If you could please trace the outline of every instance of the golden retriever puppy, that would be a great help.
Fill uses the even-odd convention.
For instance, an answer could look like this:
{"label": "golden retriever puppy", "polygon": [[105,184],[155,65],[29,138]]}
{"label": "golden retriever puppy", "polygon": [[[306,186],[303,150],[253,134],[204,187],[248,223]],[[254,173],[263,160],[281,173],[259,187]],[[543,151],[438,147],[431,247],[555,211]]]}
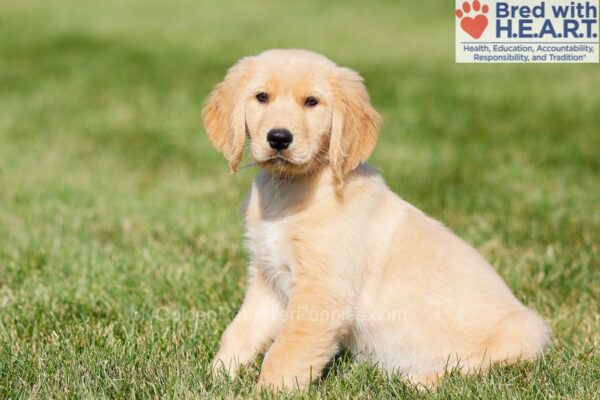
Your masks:
{"label": "golden retriever puppy", "polygon": [[304,50],[271,50],[239,61],[210,95],[203,110],[203,122],[211,142],[228,158],[231,171],[236,171],[247,139],[252,157],[262,171],[255,181],[243,209],[250,255],[248,287],[242,307],[223,336],[212,368],[234,374],[239,366],[251,363],[259,352],[266,352],[258,383],[262,386],[302,388],[321,375],[323,368],[342,347],[359,357],[374,362],[386,371],[402,373],[412,382],[430,384],[443,375],[447,368],[458,368],[467,373],[486,369],[492,363],[538,358],[549,344],[549,330],[538,314],[521,304],[489,263],[467,244],[442,225],[391,192],[377,172],[364,163],[375,146],[381,118],[372,107],[362,79],[355,71],[338,66],[323,56]]}

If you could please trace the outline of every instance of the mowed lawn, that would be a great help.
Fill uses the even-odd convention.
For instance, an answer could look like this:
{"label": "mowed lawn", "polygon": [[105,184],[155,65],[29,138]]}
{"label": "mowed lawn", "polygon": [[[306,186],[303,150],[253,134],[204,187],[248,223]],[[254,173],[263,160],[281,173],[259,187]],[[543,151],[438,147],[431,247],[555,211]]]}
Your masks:
{"label": "mowed lawn", "polygon": [[600,397],[600,67],[596,65],[455,65],[453,5],[441,2],[347,1],[261,2],[0,0],[0,398],[159,397],[231,398],[260,395],[253,389],[261,359],[237,380],[212,379],[208,367],[221,334],[242,302],[247,259],[238,204],[257,171],[249,167],[230,177],[225,160],[211,148],[199,121],[202,101],[237,58],[273,47],[308,47],[361,72],[385,124],[370,163],[379,168],[392,189],[475,245],[497,268],[521,301],[539,311],[552,327],[554,348],[541,362],[494,368],[491,374],[466,378],[453,374],[433,391],[418,391],[397,376],[384,377],[374,366],[355,363],[348,354],[338,357],[325,378],[301,396],[313,398],[540,398],[591,399]]}

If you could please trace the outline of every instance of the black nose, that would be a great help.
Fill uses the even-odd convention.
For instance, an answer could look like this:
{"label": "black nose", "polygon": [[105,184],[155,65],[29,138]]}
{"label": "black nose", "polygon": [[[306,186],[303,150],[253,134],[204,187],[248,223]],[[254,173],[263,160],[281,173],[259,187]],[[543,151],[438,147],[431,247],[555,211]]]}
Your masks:
{"label": "black nose", "polygon": [[268,132],[267,137],[267,141],[272,149],[279,150],[283,150],[287,149],[293,140],[293,136],[289,130],[285,129],[273,129]]}

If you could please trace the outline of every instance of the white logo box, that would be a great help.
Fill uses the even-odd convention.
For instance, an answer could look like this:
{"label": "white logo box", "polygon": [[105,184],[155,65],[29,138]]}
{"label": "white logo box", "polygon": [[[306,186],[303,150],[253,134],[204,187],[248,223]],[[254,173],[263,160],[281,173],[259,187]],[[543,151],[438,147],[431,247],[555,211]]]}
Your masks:
{"label": "white logo box", "polygon": [[599,63],[599,18],[600,10],[597,0],[580,1],[556,0],[514,0],[498,1],[471,0],[455,2],[456,63]]}

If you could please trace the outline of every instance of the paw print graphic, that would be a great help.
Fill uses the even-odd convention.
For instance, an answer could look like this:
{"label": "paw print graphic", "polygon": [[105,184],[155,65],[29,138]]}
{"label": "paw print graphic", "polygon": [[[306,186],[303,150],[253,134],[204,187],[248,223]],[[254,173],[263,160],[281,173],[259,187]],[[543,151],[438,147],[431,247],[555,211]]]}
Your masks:
{"label": "paw print graphic", "polygon": [[[475,0],[470,3],[466,0],[462,5],[462,9],[456,9],[456,15],[460,20],[460,25],[463,31],[465,32],[475,39],[479,39],[487,27],[488,25],[488,19],[485,14],[487,14],[489,10],[488,5],[481,5],[479,0]],[[472,12],[474,12],[474,17],[466,16]]]}

